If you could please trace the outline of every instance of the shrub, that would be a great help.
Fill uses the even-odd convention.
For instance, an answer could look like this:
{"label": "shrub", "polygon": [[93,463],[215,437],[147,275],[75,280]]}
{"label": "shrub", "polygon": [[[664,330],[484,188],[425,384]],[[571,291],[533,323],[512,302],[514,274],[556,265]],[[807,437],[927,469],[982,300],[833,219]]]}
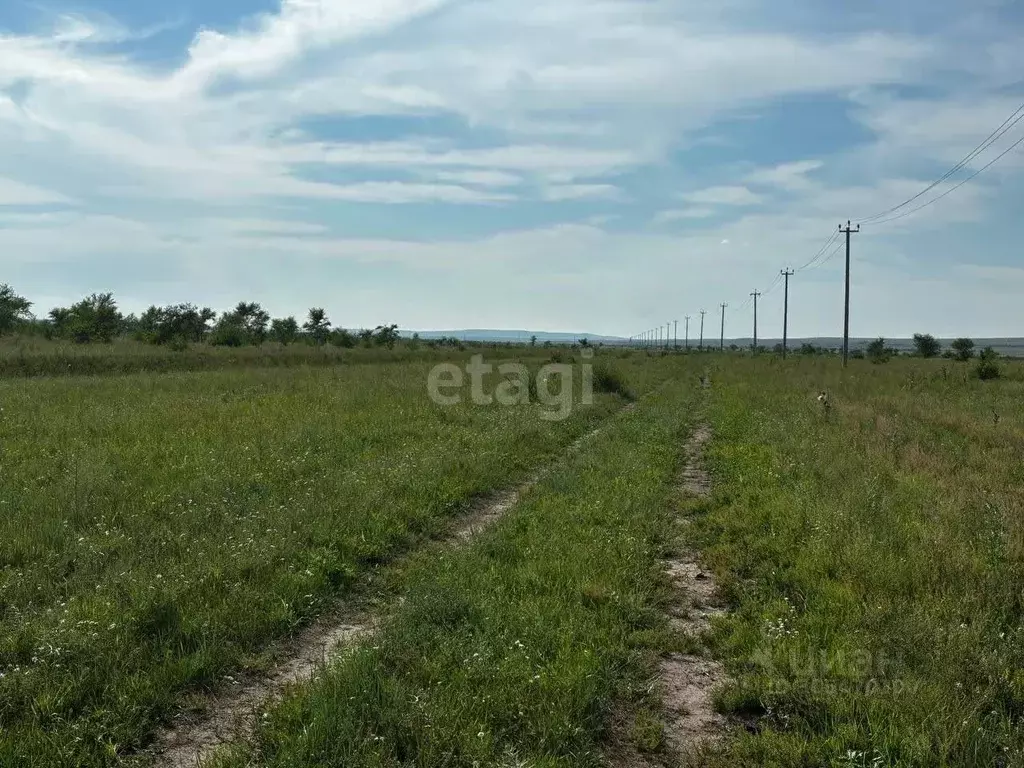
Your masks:
{"label": "shrub", "polygon": [[202,342],[209,332],[209,323],[216,317],[216,313],[208,307],[200,308],[188,303],[164,307],[151,306],[138,318],[132,324],[131,317],[125,319],[125,330],[131,332],[137,340],[158,344],[169,344],[179,339],[195,343]]}
{"label": "shrub", "polygon": [[292,343],[298,339],[299,333],[299,325],[294,317],[289,317],[275,319],[271,322],[270,335],[273,340],[285,345]]}
{"label": "shrub", "polygon": [[30,318],[30,309],[32,303],[15,293],[11,287],[6,284],[0,284],[0,335],[12,331],[22,323]]}
{"label": "shrub", "polygon": [[308,313],[307,321],[302,325],[303,329],[314,344],[323,346],[326,343],[331,333],[330,328],[330,322],[323,308],[311,308]]}
{"label": "shrub", "polygon": [[975,344],[973,340],[968,338],[958,338],[950,344],[956,358],[961,361],[967,361],[973,357]]}
{"label": "shrub", "polygon": [[599,364],[593,367],[593,384],[595,392],[614,394],[618,395],[627,400],[636,399],[634,394],[621,374],[605,365]]}
{"label": "shrub", "polygon": [[1001,374],[1001,370],[997,361],[999,356],[992,347],[986,347],[981,353],[975,371],[975,375],[981,380],[991,380],[999,378]]}
{"label": "shrub", "polygon": [[885,343],[885,339],[880,337],[869,343],[866,349],[866,356],[870,359],[872,363],[879,364],[888,362],[890,358],[890,354],[891,350],[887,349]]}
{"label": "shrub", "polygon": [[331,345],[341,348],[352,348],[356,346],[356,337],[346,329],[342,328],[337,328],[330,332],[329,339]]}
{"label": "shrub", "polygon": [[913,341],[916,353],[921,357],[926,358],[930,358],[938,356],[941,351],[941,343],[929,334],[914,334]]}
{"label": "shrub", "polygon": [[68,338],[76,343],[111,342],[120,329],[123,320],[111,293],[94,294],[68,308],[55,308],[50,313],[51,324],[56,335]]}

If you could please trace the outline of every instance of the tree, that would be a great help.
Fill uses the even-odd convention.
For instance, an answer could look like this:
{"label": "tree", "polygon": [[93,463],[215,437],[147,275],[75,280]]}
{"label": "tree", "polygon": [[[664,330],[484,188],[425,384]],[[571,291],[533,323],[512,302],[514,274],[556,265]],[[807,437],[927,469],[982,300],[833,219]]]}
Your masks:
{"label": "tree", "polygon": [[8,284],[0,284],[0,335],[11,332],[22,322],[31,319],[30,308],[33,304],[23,297],[16,294]]}
{"label": "tree", "polygon": [[117,335],[122,325],[123,319],[110,292],[104,294],[93,294],[69,308],[56,308],[50,311],[50,320],[56,334],[70,339],[76,343],[109,342]]}
{"label": "tree", "polygon": [[538,340],[536,335],[532,335],[530,339],[530,345],[531,347],[535,347],[537,343],[537,339]]}
{"label": "tree", "polygon": [[356,344],[356,338],[347,330],[343,328],[337,328],[330,332],[329,337],[330,343],[334,346],[342,348],[353,348]]}
{"label": "tree", "polygon": [[590,343],[587,337],[583,338],[579,340],[579,345],[585,348],[589,347]]}
{"label": "tree", "polygon": [[287,345],[297,340],[299,335],[299,328],[297,320],[293,317],[282,318],[274,319],[271,324],[270,333],[271,338],[283,345]]}
{"label": "tree", "polygon": [[199,308],[189,303],[162,307],[150,306],[138,319],[134,334],[137,339],[160,345],[173,343],[177,344],[198,343],[204,340],[210,331],[210,322],[216,318],[216,313],[209,307]]}
{"label": "tree", "polygon": [[358,336],[361,343],[366,347],[372,347],[374,336],[374,331],[367,329],[359,330]]}
{"label": "tree", "polygon": [[975,342],[969,338],[963,337],[954,340],[951,344],[951,347],[957,360],[964,361],[971,359],[974,355]]}
{"label": "tree", "polygon": [[307,320],[303,325],[303,329],[314,343],[318,345],[322,345],[326,343],[331,333],[330,322],[324,309],[322,308],[311,308],[308,313]]}
{"label": "tree", "polygon": [[399,338],[398,326],[393,324],[391,325],[378,326],[374,331],[373,337],[374,341],[377,345],[386,347],[391,350]]}
{"label": "tree", "polygon": [[241,323],[251,343],[260,344],[265,340],[270,316],[258,303],[252,303],[240,302],[235,308],[234,313]]}
{"label": "tree", "polygon": [[889,351],[886,347],[884,338],[880,337],[867,345],[866,352],[867,357],[874,363],[881,363],[888,362],[889,356]]}
{"label": "tree", "polygon": [[257,303],[240,302],[232,312],[224,313],[215,326],[210,340],[212,344],[217,345],[236,347],[250,344],[260,345],[266,338],[266,330],[270,315]]}
{"label": "tree", "polygon": [[916,352],[921,358],[932,358],[938,356],[941,352],[941,343],[929,334],[914,334],[913,341]]}

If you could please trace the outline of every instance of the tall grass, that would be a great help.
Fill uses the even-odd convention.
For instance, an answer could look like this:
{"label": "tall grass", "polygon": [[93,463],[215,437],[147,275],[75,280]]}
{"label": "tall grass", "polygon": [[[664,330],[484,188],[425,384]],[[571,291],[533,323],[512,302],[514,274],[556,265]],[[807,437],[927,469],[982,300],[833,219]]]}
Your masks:
{"label": "tall grass", "polygon": [[[592,408],[576,408],[565,422],[543,421],[536,407],[437,407],[426,397],[427,363],[366,364],[361,366],[0,380],[0,765],[110,765],[145,743],[155,723],[176,709],[183,691],[212,684],[231,671],[260,666],[271,643],[317,614],[363,572],[438,533],[475,496],[523,477],[619,406],[616,397],[600,395]],[[640,382],[659,375],[648,369],[637,374]]]}
{"label": "tall grass", "polygon": [[[735,613],[719,625],[715,641],[738,683],[722,697],[723,706],[756,722],[755,732],[740,731],[715,759],[719,765],[991,766],[1024,764],[1024,676],[1024,522],[1022,368],[1009,364],[1004,379],[986,382],[973,379],[968,365],[934,361],[895,361],[884,367],[855,362],[844,375],[833,362],[752,360],[719,365],[712,396],[716,437],[711,456],[717,484],[716,503],[698,527],[698,539],[717,568]],[[821,389],[829,390],[833,407],[827,415],[812,396]]]}
{"label": "tall grass", "polygon": [[667,535],[672,484],[692,410],[694,387],[675,385],[644,408],[621,417],[543,481],[498,525],[466,550],[430,552],[391,578],[404,600],[372,642],[342,658],[319,679],[268,713],[254,746],[241,745],[218,761],[222,768],[257,764],[292,768],[342,766],[598,765],[605,731],[618,698],[641,683],[666,620],[658,609],[664,590],[656,569]]}

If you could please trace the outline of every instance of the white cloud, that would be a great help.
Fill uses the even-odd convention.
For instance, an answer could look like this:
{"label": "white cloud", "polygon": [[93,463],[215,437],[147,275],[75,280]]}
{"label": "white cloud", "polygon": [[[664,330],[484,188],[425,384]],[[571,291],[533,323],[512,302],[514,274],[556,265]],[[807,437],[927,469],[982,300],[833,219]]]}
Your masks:
{"label": "white cloud", "polygon": [[436,176],[440,180],[462,184],[492,187],[506,187],[519,185],[522,181],[521,176],[501,171],[487,170],[469,171],[439,171]]}
{"label": "white cloud", "polygon": [[[366,285],[343,298],[369,316],[387,304],[415,307],[423,324],[432,324],[429,305],[455,286],[509,284],[522,307],[536,307],[527,286],[541,275],[583,287],[588,303],[545,310],[551,324],[584,317],[625,324],[656,308],[708,302],[706,293],[728,294],[737,274],[764,269],[773,277],[781,263],[814,250],[839,221],[897,202],[920,188],[934,159],[958,159],[1016,106],[992,84],[1009,84],[1022,55],[1008,43],[967,54],[940,36],[917,36],[881,31],[815,33],[809,23],[787,27],[750,0],[711,4],[672,0],[495,0],[485,3],[432,0],[284,0],[278,9],[217,30],[199,29],[181,64],[143,62],[95,43],[125,42],[147,36],[96,14],[67,19],[48,34],[0,36],[0,179],[0,204],[82,201],[90,214],[1,214],[0,251],[18,254],[22,278],[32,281],[31,260],[85,263],[114,289],[135,296],[167,283],[206,292],[209,303],[238,286],[237,262],[254,254],[264,269],[246,269],[247,288],[286,303],[348,284],[316,270],[351,259],[436,273],[433,293],[411,278],[409,291],[375,297]],[[728,144],[715,124],[794,95],[809,101],[819,94],[854,100],[853,115],[876,141],[812,159],[760,167],[759,146]],[[358,221],[348,204],[444,203],[453,206],[502,205],[500,224],[489,210],[486,224],[505,233],[469,239],[458,217],[431,219],[429,231],[449,230],[434,243],[415,242],[415,213],[395,218],[393,241],[333,237],[337,220]],[[914,258],[893,245],[904,230],[921,232],[979,218],[994,198],[983,179],[956,192],[956,206],[937,205],[898,223],[865,250],[868,261]],[[628,265],[643,257],[655,267],[701,269],[711,251],[717,273],[685,296],[630,283]],[[609,198],[623,201],[623,231],[634,221],[680,222],[660,235],[604,232],[580,205]],[[335,140],[350,119],[369,116],[408,127],[401,140]],[[550,221],[563,206],[589,225],[566,224],[521,232],[516,202],[540,199]],[[963,91],[914,101],[880,85],[925,86],[931,91],[956,66]],[[736,156],[721,163],[680,161],[676,151],[715,142],[715,156],[731,145]],[[519,284],[502,265],[522,264],[524,252],[537,269]],[[483,299],[463,311],[483,324],[495,309]],[[122,276],[144,269],[153,276],[145,291]],[[786,158],[795,149],[781,134],[773,144]],[[694,189],[670,210],[673,189]],[[116,270],[118,259],[130,260],[136,270]],[[303,222],[287,220],[299,208]]]}
{"label": "white cloud", "polygon": [[655,222],[662,223],[668,223],[683,220],[708,218],[716,215],[717,211],[713,208],[696,206],[682,209],[675,209],[662,211],[657,213],[654,218]]}
{"label": "white cloud", "polygon": [[761,168],[750,173],[745,178],[746,182],[755,185],[761,185],[790,190],[806,189],[812,182],[807,178],[807,174],[819,169],[825,164],[819,160],[807,160],[783,164],[767,168]]}
{"label": "white cloud", "polygon": [[59,193],[33,185],[26,184],[10,179],[0,177],[0,205],[30,205],[53,204],[64,204],[72,202],[69,198]]}
{"label": "white cloud", "polygon": [[378,34],[406,23],[418,16],[441,7],[448,0],[375,0],[371,2],[338,2],[334,0],[282,0],[278,12],[262,14],[251,21],[247,27],[233,34],[226,34],[210,29],[202,28],[189,49],[189,61],[177,76],[186,81],[206,81],[219,76],[232,75],[244,78],[266,77],[279,71],[296,60],[322,49],[373,34]]}
{"label": "white cloud", "polygon": [[762,202],[763,198],[744,186],[716,186],[681,195],[681,199],[703,206],[721,205],[726,206],[747,206],[756,205]]}
{"label": "white cloud", "polygon": [[621,194],[620,190],[613,185],[603,184],[569,184],[565,185],[551,185],[543,190],[543,198],[549,201],[562,201],[592,199],[617,199]]}

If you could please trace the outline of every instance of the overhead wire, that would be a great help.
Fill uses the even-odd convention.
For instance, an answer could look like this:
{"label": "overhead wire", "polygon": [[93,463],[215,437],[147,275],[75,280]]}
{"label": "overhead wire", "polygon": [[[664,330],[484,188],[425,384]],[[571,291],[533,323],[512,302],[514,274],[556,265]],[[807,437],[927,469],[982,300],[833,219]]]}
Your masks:
{"label": "overhead wire", "polygon": [[[940,177],[917,193],[898,204],[878,213],[857,220],[862,224],[869,223],[879,225],[898,220],[921,210],[939,201],[974,179],[994,165],[1024,142],[1024,134],[987,163],[936,196],[908,210],[902,210],[934,189],[960,171],[1024,120],[1024,102],[979,144]],[[820,268],[832,260],[843,248],[843,242],[835,243],[841,234],[841,230],[834,230],[826,241],[811,258],[793,273]],[[773,292],[782,283],[782,275],[778,274],[767,290],[759,295],[763,297]],[[753,295],[749,295],[737,309],[742,311],[753,302]]]}
{"label": "overhead wire", "polygon": [[926,202],[907,211],[873,222],[875,225],[879,225],[891,222],[908,216],[929,206],[942,199],[954,191],[975,178],[1008,154],[1018,146],[1024,142],[1024,135],[1023,135],[992,160],[952,187],[946,190],[941,194]]}
{"label": "overhead wire", "polygon": [[798,272],[808,268],[821,257],[839,236],[839,231],[833,231],[829,239],[825,243],[808,262],[796,270]]}
{"label": "overhead wire", "polygon": [[936,180],[914,195],[900,203],[874,215],[858,219],[861,224],[871,223],[886,217],[918,199],[963,169],[975,158],[990,147],[1024,118],[1024,103],[1023,103],[979,144],[968,154]]}

